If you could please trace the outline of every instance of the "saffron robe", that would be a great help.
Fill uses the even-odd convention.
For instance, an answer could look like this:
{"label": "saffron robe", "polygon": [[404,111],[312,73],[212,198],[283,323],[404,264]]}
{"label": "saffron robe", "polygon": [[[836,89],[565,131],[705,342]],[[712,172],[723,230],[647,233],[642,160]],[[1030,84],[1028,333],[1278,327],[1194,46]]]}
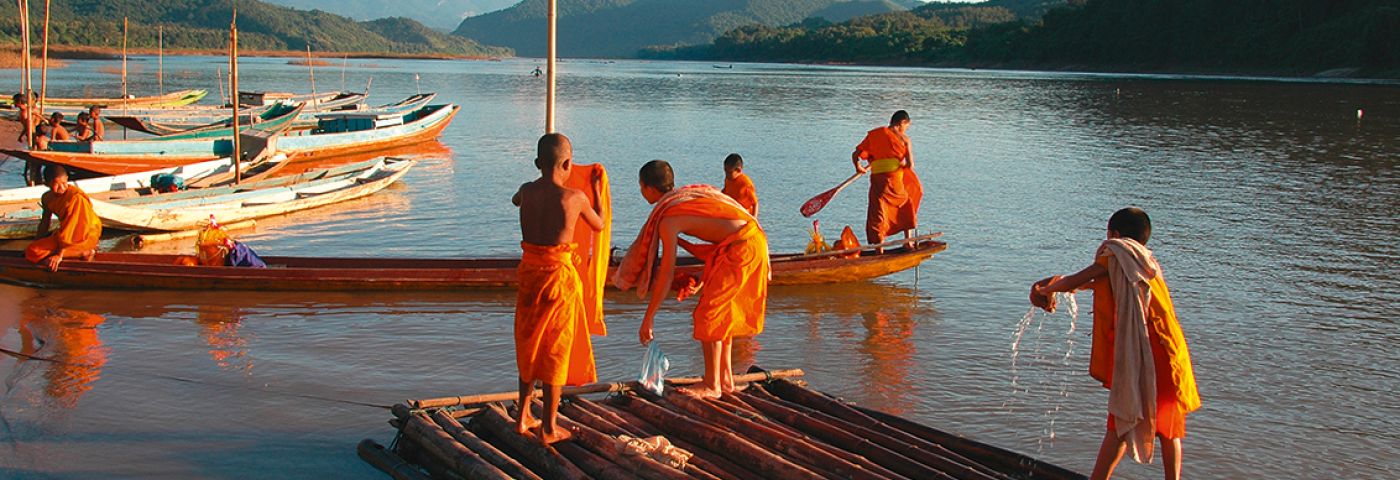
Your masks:
{"label": "saffron robe", "polygon": [[[1183,438],[1185,434],[1185,415],[1200,408],[1201,404],[1185,339],[1175,314],[1169,291],[1158,266],[1156,274],[1146,282],[1144,311],[1147,337],[1151,352],[1155,391],[1155,433],[1168,438]],[[1109,276],[1105,275],[1089,283],[1094,293],[1094,317],[1090,364],[1090,375],[1101,382],[1105,388],[1112,389],[1113,385],[1118,316],[1118,305]],[[1107,269],[1120,268],[1113,252],[1105,246],[1099,249],[1095,262]],[[1108,430],[1116,430],[1117,422],[1111,414],[1108,421]]]}
{"label": "saffron robe", "polygon": [[750,177],[740,172],[736,178],[725,177],[724,185],[722,192],[726,195],[732,198],[745,209],[751,215],[757,216],[758,200],[755,187]]}
{"label": "saffron robe", "polygon": [[910,154],[910,145],[907,137],[888,127],[880,127],[869,131],[863,141],[856,147],[860,158],[870,161],[871,183],[869,192],[866,229],[867,239],[870,244],[881,244],[889,234],[917,228],[917,214],[923,194],[921,182],[911,167],[900,165]]}
{"label": "saffron robe", "polygon": [[[576,164],[572,166],[570,178],[564,183],[566,187],[584,192],[590,202],[590,208],[598,207],[593,203],[601,203],[601,208],[596,208],[604,226],[601,231],[594,231],[586,225],[576,225],[573,239],[577,246],[575,253],[575,266],[582,280],[588,330],[591,335],[607,336],[606,327],[603,318],[603,296],[606,285],[611,251],[611,225],[610,184],[605,168],[600,164]],[[594,192],[594,175],[600,178],[598,190]]]}
{"label": "saffron robe", "polygon": [[57,216],[60,222],[59,228],[51,234],[30,243],[25,250],[25,257],[31,262],[36,263],[50,256],[60,249],[65,249],[65,257],[77,257],[96,249],[102,232],[101,220],[94,211],[90,200],[86,194],[75,185],[69,185],[64,194],[49,193],[45,195],[42,207],[49,213]]}
{"label": "saffron robe", "polygon": [[657,201],[646,223],[619,266],[613,278],[614,284],[624,290],[636,287],[639,297],[646,298],[654,281],[672,281],[654,278],[660,243],[660,222],[666,218],[677,216],[694,216],[747,221],[746,225],[717,244],[693,244],[685,248],[705,263],[701,279],[701,297],[693,314],[694,327],[693,338],[700,341],[721,341],[729,338],[758,335],[763,329],[768,285],[771,275],[767,238],[757,220],[734,200],[713,187],[705,185],[693,185],[673,190]]}
{"label": "saffron robe", "polygon": [[523,255],[517,270],[519,284],[518,289],[514,330],[519,378],[526,382],[538,381],[547,385],[581,385],[597,381],[594,360],[588,329],[582,282],[575,267],[574,244],[542,246],[522,242]]}

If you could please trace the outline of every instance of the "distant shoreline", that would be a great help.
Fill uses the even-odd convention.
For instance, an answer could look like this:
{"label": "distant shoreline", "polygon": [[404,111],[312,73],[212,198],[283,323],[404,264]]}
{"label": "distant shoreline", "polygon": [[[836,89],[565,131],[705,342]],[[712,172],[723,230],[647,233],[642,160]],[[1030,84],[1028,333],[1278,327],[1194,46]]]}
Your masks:
{"label": "distant shoreline", "polygon": [[[494,60],[508,57],[458,55],[431,53],[355,52],[312,52],[311,57],[316,58],[395,59],[452,60]],[[70,60],[106,60],[121,59],[121,48],[86,46],[50,45],[49,50],[50,62],[55,59]],[[239,57],[304,58],[307,52],[288,50],[240,50]],[[0,68],[18,68],[22,50],[18,44],[2,44],[0,48]],[[163,53],[167,56],[226,56],[228,52],[222,49],[165,49]],[[157,55],[162,53],[156,49],[135,48],[126,50],[128,55]],[[32,49],[33,65],[37,68],[40,62],[41,48],[36,46]]]}

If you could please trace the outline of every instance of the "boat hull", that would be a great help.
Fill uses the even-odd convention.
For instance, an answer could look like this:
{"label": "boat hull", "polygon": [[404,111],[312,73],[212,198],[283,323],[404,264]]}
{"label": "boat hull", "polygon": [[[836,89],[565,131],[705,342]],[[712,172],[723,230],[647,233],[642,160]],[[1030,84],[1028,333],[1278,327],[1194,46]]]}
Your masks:
{"label": "boat hull", "polygon": [[[364,258],[262,257],[273,268],[195,267],[173,265],[177,255],[128,253],[100,253],[92,262],[66,261],[58,272],[49,272],[29,263],[17,252],[0,252],[0,281],[47,288],[201,290],[314,291],[423,291],[515,288],[517,259],[374,259]],[[896,248],[879,255],[868,255],[855,259],[821,258],[807,259],[794,255],[774,256],[772,264],[772,285],[803,285],[863,281],[909,269],[947,248],[945,242],[925,240],[914,249]],[[678,267],[676,271],[698,275],[703,267],[689,258],[689,264]]]}

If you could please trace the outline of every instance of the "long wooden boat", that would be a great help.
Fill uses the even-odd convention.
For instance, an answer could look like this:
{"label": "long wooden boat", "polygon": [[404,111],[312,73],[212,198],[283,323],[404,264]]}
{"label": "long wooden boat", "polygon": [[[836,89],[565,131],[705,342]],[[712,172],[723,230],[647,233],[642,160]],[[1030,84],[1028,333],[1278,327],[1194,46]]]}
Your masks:
{"label": "long wooden boat", "polygon": [[[86,107],[93,105],[98,105],[110,108],[123,106],[136,107],[177,107],[192,104],[204,98],[208,92],[202,89],[189,89],[153,96],[124,98],[66,98],[48,97],[44,100],[46,108],[50,106]],[[7,94],[0,101],[0,105],[13,107],[13,94]]]}
{"label": "long wooden boat", "polygon": [[[278,104],[264,111],[258,115],[250,117],[250,123],[240,123],[239,132],[257,131],[276,132],[282,132],[290,128],[304,108],[306,104]],[[151,138],[158,141],[171,141],[228,137],[233,136],[233,125],[229,123],[218,123],[202,126],[179,132]]]}
{"label": "long wooden boat", "polygon": [[[519,406],[516,391],[406,401],[389,408],[394,436],[387,449],[371,439],[361,440],[356,449],[362,459],[396,479],[463,478],[536,478],[559,479],[612,478],[681,479],[840,479],[1083,480],[1086,476],[1029,456],[889,414],[865,408],[807,387],[800,369],[767,371],[756,367],[732,378],[736,389],[720,398],[706,399],[679,388],[702,383],[697,377],[666,378],[662,394],[654,393],[636,381],[566,386],[558,412],[559,426],[572,433],[572,438],[544,447],[535,436],[518,433],[511,418],[518,409],[529,408],[538,413],[542,406],[538,398]],[[663,438],[670,447],[658,448],[655,438]]]}
{"label": "long wooden boat", "polygon": [[[518,258],[434,259],[405,259],[263,256],[271,269],[174,266],[176,255],[129,253],[99,253],[92,262],[65,262],[59,272],[49,272],[26,261],[20,254],[0,252],[0,281],[51,288],[122,289],[336,291],[417,291],[515,288]],[[812,255],[782,254],[772,256],[772,285],[799,285],[837,283],[867,280],[912,268],[946,248],[946,243],[934,240],[935,234],[919,238],[914,248],[890,248],[881,253],[866,251],[858,258],[840,258],[841,253]],[[698,275],[703,267],[694,258],[681,258],[676,271]]]}
{"label": "long wooden boat", "polygon": [[[322,119],[324,127],[307,133],[275,137],[275,150],[294,160],[331,157],[340,155],[375,152],[436,138],[455,116],[460,107],[448,104],[426,106],[420,109],[383,119],[363,121],[337,114]],[[116,175],[205,161],[232,155],[232,138],[165,141],[147,140],[85,142],[57,142],[51,145],[51,150],[35,151],[16,149],[0,149],[1,153],[24,159],[54,163],[101,174]]]}
{"label": "long wooden boat", "polygon": [[[382,168],[383,158],[378,158],[322,169],[307,171],[291,175],[272,177],[287,162],[284,156],[278,155],[259,163],[249,165],[244,182],[235,185],[227,183],[232,180],[231,168],[221,169],[218,175],[198,180],[206,184],[198,188],[178,192],[116,196],[92,194],[94,208],[101,217],[102,213],[101,205],[114,205],[118,207],[153,209],[168,208],[173,205],[212,204],[217,203],[210,199],[225,198],[242,193],[244,198],[281,188],[300,185],[332,178],[354,177],[376,168]],[[0,206],[0,239],[16,239],[31,238],[36,234],[40,211],[37,204],[10,203]],[[116,221],[103,220],[109,227],[119,225]]]}
{"label": "long wooden boat", "polygon": [[[153,176],[163,174],[172,174],[178,176],[185,181],[187,185],[217,175],[230,171],[233,163],[230,157],[192,164],[122,175],[91,178],[69,182],[91,195],[99,195],[105,193],[130,190],[146,189],[151,187],[150,182]],[[35,203],[49,190],[46,185],[29,186],[0,190],[0,204],[23,203]]]}
{"label": "long wooden boat", "polygon": [[[174,110],[134,110],[113,112],[103,117],[108,121],[129,129],[154,135],[168,135],[182,132],[194,128],[211,125],[231,125],[232,110],[226,107],[213,108],[182,109]],[[360,110],[366,97],[364,93],[342,93],[335,94],[315,105],[307,104],[292,125],[293,129],[303,129],[315,126],[315,114],[346,110]],[[240,113],[240,123],[248,122],[254,116],[279,105],[296,104],[296,102],[276,102],[265,105],[247,106]],[[424,101],[416,105],[420,107],[427,103]],[[385,107],[396,106],[401,103],[383,106]]]}

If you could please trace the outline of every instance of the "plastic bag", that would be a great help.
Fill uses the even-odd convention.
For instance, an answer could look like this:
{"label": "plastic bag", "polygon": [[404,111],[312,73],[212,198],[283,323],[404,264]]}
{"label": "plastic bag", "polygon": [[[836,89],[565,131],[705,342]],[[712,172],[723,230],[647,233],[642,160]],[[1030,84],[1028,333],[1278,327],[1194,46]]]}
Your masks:
{"label": "plastic bag", "polygon": [[653,341],[649,344],[642,360],[642,366],[638,381],[647,389],[658,395],[662,395],[664,387],[665,375],[670,366],[668,358],[662,353],[657,342]]}

